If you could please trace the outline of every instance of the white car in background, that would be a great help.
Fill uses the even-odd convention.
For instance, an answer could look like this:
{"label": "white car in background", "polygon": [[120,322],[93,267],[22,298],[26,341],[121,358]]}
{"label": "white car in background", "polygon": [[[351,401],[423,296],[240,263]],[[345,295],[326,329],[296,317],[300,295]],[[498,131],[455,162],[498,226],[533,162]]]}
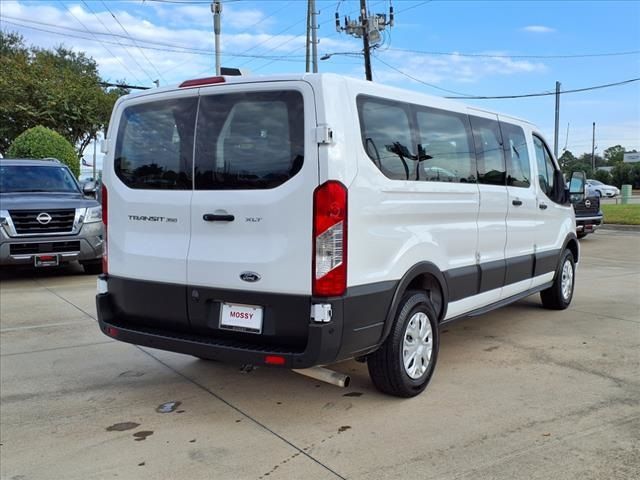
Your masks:
{"label": "white car in background", "polygon": [[615,186],[607,185],[597,180],[593,179],[587,179],[587,191],[593,191],[595,195],[602,197],[608,197],[612,198],[620,194],[620,190]]}

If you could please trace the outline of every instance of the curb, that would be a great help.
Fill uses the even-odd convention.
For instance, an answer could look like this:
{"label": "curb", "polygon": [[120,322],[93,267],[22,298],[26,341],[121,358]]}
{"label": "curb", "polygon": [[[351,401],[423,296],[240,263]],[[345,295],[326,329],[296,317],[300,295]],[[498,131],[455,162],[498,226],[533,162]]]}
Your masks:
{"label": "curb", "polygon": [[605,224],[607,223],[600,225],[599,229],[609,230],[628,231],[635,231],[640,232],[640,225],[634,225],[612,224]]}

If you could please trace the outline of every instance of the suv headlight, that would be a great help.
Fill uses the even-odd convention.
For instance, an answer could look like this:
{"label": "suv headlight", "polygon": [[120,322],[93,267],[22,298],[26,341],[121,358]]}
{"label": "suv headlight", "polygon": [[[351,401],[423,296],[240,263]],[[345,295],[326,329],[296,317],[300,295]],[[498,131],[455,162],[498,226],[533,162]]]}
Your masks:
{"label": "suv headlight", "polygon": [[102,222],[102,206],[97,206],[95,207],[91,207],[86,209],[85,217],[84,219],[84,223],[93,223]]}

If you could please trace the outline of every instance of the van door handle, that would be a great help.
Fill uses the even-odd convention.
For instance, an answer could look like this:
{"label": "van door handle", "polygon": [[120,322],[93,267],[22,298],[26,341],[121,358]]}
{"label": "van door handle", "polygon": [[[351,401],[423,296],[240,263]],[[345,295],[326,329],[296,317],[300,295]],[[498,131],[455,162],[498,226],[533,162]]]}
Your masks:
{"label": "van door handle", "polygon": [[548,205],[544,203],[540,203],[539,206],[540,209],[543,210],[547,209],[548,207]]}
{"label": "van door handle", "polygon": [[234,215],[226,214],[212,214],[208,213],[203,215],[203,219],[204,221],[213,222],[229,222],[234,221],[235,218]]}
{"label": "van door handle", "polygon": [[524,203],[522,201],[518,199],[514,199],[513,201],[512,199],[512,205],[516,206],[520,206]]}

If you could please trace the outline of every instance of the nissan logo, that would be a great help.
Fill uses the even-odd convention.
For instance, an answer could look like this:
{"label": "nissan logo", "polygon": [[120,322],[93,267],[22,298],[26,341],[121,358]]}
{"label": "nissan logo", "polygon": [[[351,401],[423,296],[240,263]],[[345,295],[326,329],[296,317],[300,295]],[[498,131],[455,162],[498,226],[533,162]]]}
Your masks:
{"label": "nissan logo", "polygon": [[587,199],[585,202],[585,206],[588,208],[591,207],[591,201]]}
{"label": "nissan logo", "polygon": [[41,212],[36,218],[36,219],[40,224],[45,225],[49,224],[51,222],[52,218],[48,213],[44,212]]}
{"label": "nissan logo", "polygon": [[253,283],[258,281],[262,278],[261,277],[258,273],[252,272],[250,272],[246,271],[248,272],[243,272],[240,274],[240,278],[244,281]]}

